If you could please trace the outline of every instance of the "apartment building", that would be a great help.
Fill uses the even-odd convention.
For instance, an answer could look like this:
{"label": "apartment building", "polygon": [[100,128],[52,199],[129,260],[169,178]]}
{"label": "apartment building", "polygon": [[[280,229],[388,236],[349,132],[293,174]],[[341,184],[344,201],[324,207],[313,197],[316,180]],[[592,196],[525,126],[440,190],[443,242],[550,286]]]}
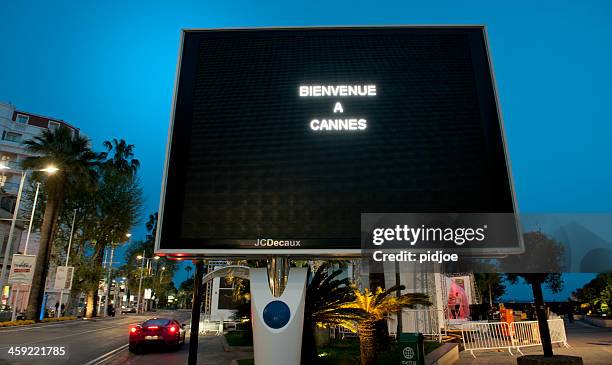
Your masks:
{"label": "apartment building", "polygon": [[[44,116],[21,110],[10,103],[0,102],[0,165],[8,167],[0,170],[0,267],[1,269],[9,232],[22,174],[21,162],[24,158],[34,155],[28,151],[23,142],[40,135],[45,130],[58,128],[62,125],[69,127],[77,135],[80,130],[60,119]],[[33,186],[27,179],[25,183],[17,222],[11,245],[10,255],[24,251],[27,223],[22,218],[28,219],[31,211],[31,202],[26,198],[29,190]],[[39,236],[38,232],[33,231],[30,237],[27,254],[36,254],[38,250]],[[9,287],[5,286],[1,291],[0,304],[6,304],[9,296]]]}

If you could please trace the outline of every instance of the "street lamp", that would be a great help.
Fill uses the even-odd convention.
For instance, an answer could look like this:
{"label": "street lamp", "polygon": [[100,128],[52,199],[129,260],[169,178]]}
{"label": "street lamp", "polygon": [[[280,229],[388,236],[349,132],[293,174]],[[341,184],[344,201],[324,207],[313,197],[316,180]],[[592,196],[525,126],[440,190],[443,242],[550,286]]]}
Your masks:
{"label": "street lamp", "polygon": [[161,285],[164,271],[166,270],[166,268],[164,265],[162,268],[161,266],[161,271],[159,280],[159,284]]}
{"label": "street lamp", "polygon": [[40,171],[47,172],[49,174],[53,174],[58,171],[60,169],[53,165],[49,165],[43,169],[39,170]]}
{"label": "street lamp", "polygon": [[137,256],[137,260],[142,260],[141,264],[140,273],[137,304],[137,313],[140,313],[141,295],[142,284],[144,268],[145,262],[147,262],[147,269],[149,269],[149,264],[153,260],[159,260],[160,258],[159,256],[155,256],[150,258],[145,257],[146,253],[143,249],[143,254]]}
{"label": "street lamp", "polygon": [[[69,241],[65,262],[65,266],[68,267],[69,260],[71,247],[73,236],[76,217],[77,211],[77,209],[74,209],[74,213],[71,228]],[[59,301],[58,302],[60,305],[60,310],[58,310],[56,314],[57,318],[59,318],[60,317],[61,307],[63,299],[64,290],[63,287],[60,291]]]}
{"label": "street lamp", "polygon": [[[45,172],[48,174],[53,174],[60,169],[53,165],[49,165],[43,169],[35,170],[21,170],[21,178],[14,209],[13,216],[11,220],[11,225],[9,231],[8,239],[3,260],[2,268],[0,274],[0,293],[5,284],[7,272],[8,262],[16,222],[21,200],[23,189],[28,172],[35,171]],[[27,254],[27,248],[33,217],[35,211],[38,195],[40,183],[38,182],[32,210],[32,215],[29,224],[28,234],[26,240],[24,254]],[[7,170],[11,169],[8,165],[0,164],[0,170]]]}
{"label": "street lamp", "polygon": [[[112,274],[112,269],[113,261],[115,245],[111,243],[111,247],[110,260],[108,270],[107,288],[106,299],[106,311],[102,312],[107,315],[108,315],[108,310],[111,303],[110,302],[110,293]],[[127,239],[131,242],[131,233],[126,233],[125,235]]]}

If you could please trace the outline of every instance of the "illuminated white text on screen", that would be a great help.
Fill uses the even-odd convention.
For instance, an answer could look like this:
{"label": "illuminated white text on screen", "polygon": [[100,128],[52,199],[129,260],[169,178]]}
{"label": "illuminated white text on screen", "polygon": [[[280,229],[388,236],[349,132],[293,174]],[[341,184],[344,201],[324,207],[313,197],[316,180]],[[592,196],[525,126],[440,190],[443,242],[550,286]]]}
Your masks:
{"label": "illuminated white text on screen", "polygon": [[364,119],[348,118],[350,119],[313,119],[310,123],[310,128],[315,131],[332,131],[355,130],[365,130],[367,127],[367,121]]}
{"label": "illuminated white text on screen", "polygon": [[313,97],[336,96],[344,97],[347,96],[376,96],[377,91],[376,89],[376,85],[303,85],[299,87],[299,93],[300,97]]}
{"label": "illuminated white text on screen", "polygon": [[[323,97],[328,96],[339,97],[362,96],[377,96],[377,90],[376,85],[300,85],[298,89],[300,97]],[[352,117],[350,118],[315,118],[310,121],[309,125],[311,130],[318,132],[325,131],[362,131],[367,129],[367,120],[362,117]],[[344,114],[344,108],[339,100],[333,104],[332,110],[334,114]]]}

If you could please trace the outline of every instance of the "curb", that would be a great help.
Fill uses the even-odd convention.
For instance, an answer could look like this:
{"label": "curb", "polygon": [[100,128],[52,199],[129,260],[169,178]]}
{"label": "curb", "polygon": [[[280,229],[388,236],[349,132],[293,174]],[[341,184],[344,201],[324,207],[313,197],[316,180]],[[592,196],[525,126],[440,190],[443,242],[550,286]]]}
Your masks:
{"label": "curb", "polygon": [[248,358],[234,359],[230,361],[230,365],[238,365],[238,362],[242,360],[248,360],[253,358],[249,357]]}
{"label": "curb", "polygon": [[425,356],[425,365],[455,364],[459,363],[459,347],[457,343],[445,343]]}

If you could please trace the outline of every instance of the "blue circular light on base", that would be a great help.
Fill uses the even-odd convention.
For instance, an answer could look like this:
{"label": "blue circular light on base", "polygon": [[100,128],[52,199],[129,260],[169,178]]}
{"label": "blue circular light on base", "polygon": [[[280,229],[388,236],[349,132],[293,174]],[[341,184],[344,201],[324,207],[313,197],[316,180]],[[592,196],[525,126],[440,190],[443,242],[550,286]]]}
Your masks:
{"label": "blue circular light on base", "polygon": [[284,302],[276,300],[278,301],[273,301],[267,304],[263,311],[263,319],[267,326],[274,329],[279,329],[285,326],[289,321],[291,312],[289,307]]}

